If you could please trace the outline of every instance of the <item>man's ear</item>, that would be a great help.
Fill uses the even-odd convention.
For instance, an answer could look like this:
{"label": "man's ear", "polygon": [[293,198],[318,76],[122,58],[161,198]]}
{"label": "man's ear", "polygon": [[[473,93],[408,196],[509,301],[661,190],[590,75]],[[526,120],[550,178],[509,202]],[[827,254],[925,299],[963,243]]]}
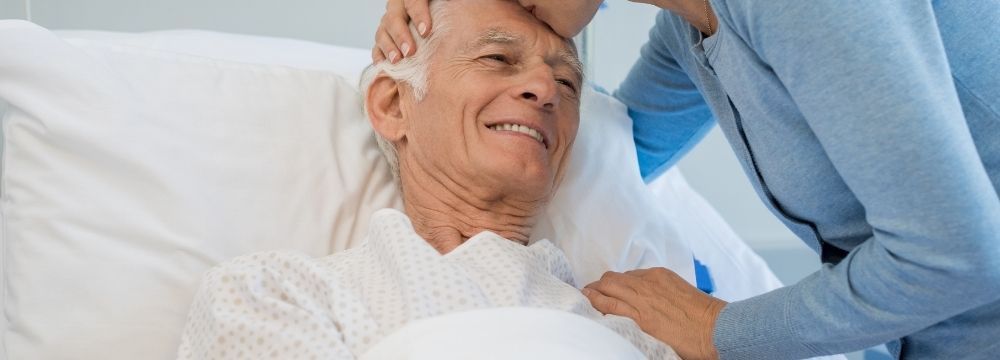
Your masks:
{"label": "man's ear", "polygon": [[375,131],[384,138],[393,143],[401,140],[405,137],[406,125],[402,112],[401,103],[401,88],[399,82],[385,75],[379,75],[372,83],[368,90],[365,106],[367,110],[369,119]]}

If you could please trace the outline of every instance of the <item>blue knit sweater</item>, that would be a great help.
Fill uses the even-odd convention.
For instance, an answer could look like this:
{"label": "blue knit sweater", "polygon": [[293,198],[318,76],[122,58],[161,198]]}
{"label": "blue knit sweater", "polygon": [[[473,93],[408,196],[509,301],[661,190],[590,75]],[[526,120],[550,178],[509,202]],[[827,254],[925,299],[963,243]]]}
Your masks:
{"label": "blue knit sweater", "polygon": [[723,359],[764,359],[799,358],[853,351],[888,342],[891,353],[912,359],[996,358],[1000,352],[1000,136],[1000,2],[993,0],[905,1],[889,0],[711,0],[719,19],[718,33],[707,39],[678,16],[662,12],[640,59],[616,95],[630,108],[643,175],[650,179],[672,165],[718,121],[758,194],[771,211],[825,260],[823,268],[797,284],[724,307],[714,330],[714,341]]}

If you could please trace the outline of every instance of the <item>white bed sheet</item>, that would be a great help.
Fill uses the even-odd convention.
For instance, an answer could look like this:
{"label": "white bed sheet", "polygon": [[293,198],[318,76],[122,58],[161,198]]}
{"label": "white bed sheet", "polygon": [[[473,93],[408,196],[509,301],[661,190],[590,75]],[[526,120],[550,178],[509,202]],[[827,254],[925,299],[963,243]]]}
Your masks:
{"label": "white bed sheet", "polygon": [[578,360],[638,360],[646,358],[635,347],[617,334],[590,320],[574,314],[552,310],[529,308],[498,308],[467,311],[418,321],[410,324],[391,335],[360,358],[362,360],[464,360],[468,359],[495,360],[517,359],[528,360],[573,359]]}

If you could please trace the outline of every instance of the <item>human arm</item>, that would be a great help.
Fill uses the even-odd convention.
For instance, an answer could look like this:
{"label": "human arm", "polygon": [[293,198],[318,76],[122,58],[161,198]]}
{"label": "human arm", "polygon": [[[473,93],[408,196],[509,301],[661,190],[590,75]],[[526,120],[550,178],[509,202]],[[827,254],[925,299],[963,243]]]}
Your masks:
{"label": "human arm", "polygon": [[835,1],[779,2],[741,2],[717,9],[726,26],[753,47],[784,84],[843,180],[865,208],[865,218],[874,234],[836,265],[828,265],[798,284],[725,306],[716,321],[713,339],[721,358],[797,358],[852,351],[903,337],[999,298],[1000,268],[1000,204],[975,150],[952,83],[947,56],[942,50],[933,9],[927,2],[896,3],[879,1],[860,4]]}
{"label": "human arm", "polygon": [[676,14],[703,33],[707,35],[713,35],[718,29],[718,19],[709,1],[707,0],[629,0],[633,2],[644,3],[653,5]]}
{"label": "human arm", "polygon": [[827,266],[796,285],[727,306],[717,322],[715,342],[723,357],[807,356],[851,351],[903,337],[999,298],[995,285],[1000,281],[1000,206],[971,139],[937,29],[935,12],[930,2],[904,2],[780,1],[754,4],[730,2],[717,10],[737,35],[746,40],[781,81],[843,181],[865,209],[864,217],[873,234],[836,266]]}
{"label": "human arm", "polygon": [[615,94],[616,98],[626,105],[633,124],[633,134],[642,175],[648,182],[674,165],[707,135],[716,122],[700,90],[690,78],[695,71],[688,46],[687,32],[689,25],[679,18],[664,11],[657,16],[656,24],[649,34],[649,40],[641,50],[640,56]]}

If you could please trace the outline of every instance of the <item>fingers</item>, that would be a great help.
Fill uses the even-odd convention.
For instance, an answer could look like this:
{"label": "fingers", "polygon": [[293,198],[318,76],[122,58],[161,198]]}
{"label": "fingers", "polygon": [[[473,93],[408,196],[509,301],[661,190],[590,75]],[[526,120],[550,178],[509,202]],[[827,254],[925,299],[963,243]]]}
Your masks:
{"label": "fingers", "polygon": [[373,51],[373,61],[378,60],[374,54],[376,53],[380,53],[382,59],[387,59],[392,63],[396,63],[399,59],[399,55],[400,53],[390,35],[380,27],[380,29],[376,34],[376,45]]}
{"label": "fingers", "polygon": [[639,293],[636,286],[637,278],[633,276],[609,271],[604,274],[599,281],[593,283],[586,286],[586,287],[600,292],[609,296],[627,301],[639,297]]}
{"label": "fingers", "polygon": [[429,35],[432,28],[432,21],[429,10],[429,0],[406,0],[405,2],[406,10],[411,22],[415,24],[419,34],[425,38]]}
{"label": "fingers", "polygon": [[410,22],[414,23],[420,35],[424,37],[430,34],[432,24],[429,9],[429,0],[388,0],[386,4],[386,12],[376,33],[376,45],[371,57],[375,62],[386,59],[395,64],[401,59],[413,55],[416,51],[416,45],[409,27]]}
{"label": "fingers", "polygon": [[397,10],[388,10],[384,17],[380,29],[387,33],[391,39],[392,44],[399,52],[401,58],[411,55],[415,48],[413,45],[415,43],[408,26],[409,19],[404,8],[400,8]]}
{"label": "fingers", "polygon": [[[372,53],[372,58],[373,62],[388,59],[391,63],[395,63],[402,58],[403,51],[399,48],[405,43],[412,44],[413,42],[408,33],[400,35],[400,28],[405,29],[409,20],[403,0],[387,0],[386,5],[386,11],[381,20],[375,35],[375,46]],[[412,50],[407,44],[407,52]],[[397,39],[402,36],[406,38]]]}
{"label": "fingers", "polygon": [[611,314],[628,317],[634,319],[639,319],[639,313],[637,309],[623,301],[606,295],[597,290],[589,288],[584,288],[582,291],[594,307],[595,309],[604,314]]}
{"label": "fingers", "polygon": [[605,314],[612,314],[629,317],[637,321],[640,319],[640,313],[638,309],[631,304],[642,301],[640,295],[633,284],[637,280],[632,276],[614,272],[606,272],[599,281],[593,283],[586,286],[583,291],[584,295],[588,297],[594,307],[599,311]]}

